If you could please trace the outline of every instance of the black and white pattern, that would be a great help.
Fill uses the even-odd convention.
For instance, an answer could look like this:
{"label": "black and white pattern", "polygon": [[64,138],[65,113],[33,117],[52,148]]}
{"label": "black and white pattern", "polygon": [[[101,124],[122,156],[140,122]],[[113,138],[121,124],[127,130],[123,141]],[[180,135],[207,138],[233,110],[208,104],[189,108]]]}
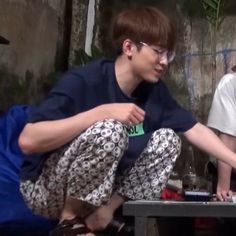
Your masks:
{"label": "black and white pattern", "polygon": [[[59,219],[66,197],[69,196],[90,204],[94,206],[99,206],[108,202],[115,187],[120,194],[132,199],[157,199],[169,176],[176,159],[180,152],[181,143],[179,138],[171,129],[161,129],[154,132],[147,146],[131,170],[127,170],[125,175],[117,176],[116,172],[118,164],[122,156],[128,145],[127,127],[112,119],[100,121],[91,126],[77,138],[72,141],[69,145],[54,153],[46,160],[42,173],[36,182],[26,181],[21,183],[21,191],[28,206],[37,214],[54,219]],[[119,185],[115,182],[115,178],[119,180]]]}
{"label": "black and white pattern", "polygon": [[176,135],[174,131],[170,129],[159,129],[153,133],[146,147],[134,165],[130,170],[126,170],[123,175],[118,178],[119,186],[117,190],[121,195],[134,200],[157,200],[160,196],[161,191],[165,186],[173,168],[177,158],[180,154],[181,148],[181,142],[180,138]]}

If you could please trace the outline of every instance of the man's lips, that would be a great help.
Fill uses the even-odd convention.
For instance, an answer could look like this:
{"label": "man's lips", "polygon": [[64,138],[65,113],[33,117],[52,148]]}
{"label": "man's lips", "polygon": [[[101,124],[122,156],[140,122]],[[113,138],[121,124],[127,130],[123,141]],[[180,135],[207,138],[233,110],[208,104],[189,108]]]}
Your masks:
{"label": "man's lips", "polygon": [[156,69],[155,70],[156,74],[160,75],[161,74],[165,71],[164,70]]}

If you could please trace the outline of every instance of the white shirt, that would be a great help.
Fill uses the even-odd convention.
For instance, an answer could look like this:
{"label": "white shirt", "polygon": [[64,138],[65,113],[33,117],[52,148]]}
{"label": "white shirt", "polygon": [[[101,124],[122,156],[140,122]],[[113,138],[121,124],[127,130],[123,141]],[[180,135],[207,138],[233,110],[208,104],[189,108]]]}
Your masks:
{"label": "white shirt", "polygon": [[[208,118],[207,126],[212,128],[223,133],[231,135],[236,137],[236,73],[229,73],[225,75],[224,75],[220,81],[216,89],[213,99],[212,104]],[[216,164],[215,159],[211,157],[211,161]],[[234,172],[236,172],[236,169],[234,169]]]}
{"label": "white shirt", "polygon": [[207,126],[208,126],[217,130],[224,133],[234,136],[236,136],[236,73],[230,73],[223,76],[218,85],[215,92],[210,111],[208,118]]}

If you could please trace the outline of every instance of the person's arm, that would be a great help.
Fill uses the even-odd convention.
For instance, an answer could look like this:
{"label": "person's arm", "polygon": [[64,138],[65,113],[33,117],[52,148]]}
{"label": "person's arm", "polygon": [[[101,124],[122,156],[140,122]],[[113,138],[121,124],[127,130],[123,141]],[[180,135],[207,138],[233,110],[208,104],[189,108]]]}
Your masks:
{"label": "person's arm", "polygon": [[[225,163],[221,161],[218,161],[218,176],[217,191],[217,195],[218,199],[222,201],[228,197],[232,195],[232,193],[230,190],[230,182],[232,167]],[[236,137],[224,133],[220,133],[219,137],[222,141],[228,148],[234,152],[236,152]]]}
{"label": "person's arm", "polygon": [[[220,81],[216,89],[208,117],[207,126],[215,130],[219,133],[219,137],[226,146],[234,152],[236,147],[235,138],[230,135],[235,135],[236,126],[235,119],[236,112],[235,107],[235,99],[236,85],[235,81],[236,78],[234,74],[230,73],[223,76]],[[232,192],[230,190],[230,184],[232,167],[227,164],[223,162],[218,160],[218,180],[216,192],[217,194],[217,198],[221,201],[231,196]]]}
{"label": "person's arm", "polygon": [[200,123],[198,123],[195,125],[190,129],[184,133],[184,135],[188,141],[200,149],[215,157],[219,160],[224,162],[235,168],[236,168],[236,154],[229,149],[225,145],[214,132],[205,126]]}
{"label": "person's arm", "polygon": [[70,141],[76,137],[94,123],[100,120],[103,120],[107,118],[112,118],[117,120],[125,124],[129,125],[130,123],[133,125],[141,123],[144,120],[145,112],[140,108],[134,104],[130,103],[115,103],[111,104],[107,104],[101,105],[85,112],[80,113],[71,117],[59,120],[49,121],[44,121],[33,123],[28,123],[24,128],[20,135],[19,140],[19,145],[24,154],[30,154],[38,152],[43,152],[53,150],[62,146]]}
{"label": "person's arm", "polygon": [[230,189],[230,185],[231,173],[232,167],[225,163],[221,161],[218,161],[217,171],[218,173],[218,178],[217,187],[216,191],[217,197],[220,201],[224,201],[228,197],[232,196],[232,193]]}

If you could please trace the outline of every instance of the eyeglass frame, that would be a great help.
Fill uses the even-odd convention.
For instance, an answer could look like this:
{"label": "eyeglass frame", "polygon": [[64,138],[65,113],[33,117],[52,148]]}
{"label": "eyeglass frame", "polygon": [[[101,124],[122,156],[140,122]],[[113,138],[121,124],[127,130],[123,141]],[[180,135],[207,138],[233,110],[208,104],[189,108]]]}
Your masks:
{"label": "eyeglass frame", "polygon": [[155,48],[144,42],[140,41],[139,44],[141,44],[143,46],[149,47],[151,49],[156,53],[154,54],[157,54],[159,58],[163,58],[165,55],[169,64],[170,63],[174,60],[175,56],[175,51],[168,51],[167,49],[159,48],[160,49],[156,48]]}

